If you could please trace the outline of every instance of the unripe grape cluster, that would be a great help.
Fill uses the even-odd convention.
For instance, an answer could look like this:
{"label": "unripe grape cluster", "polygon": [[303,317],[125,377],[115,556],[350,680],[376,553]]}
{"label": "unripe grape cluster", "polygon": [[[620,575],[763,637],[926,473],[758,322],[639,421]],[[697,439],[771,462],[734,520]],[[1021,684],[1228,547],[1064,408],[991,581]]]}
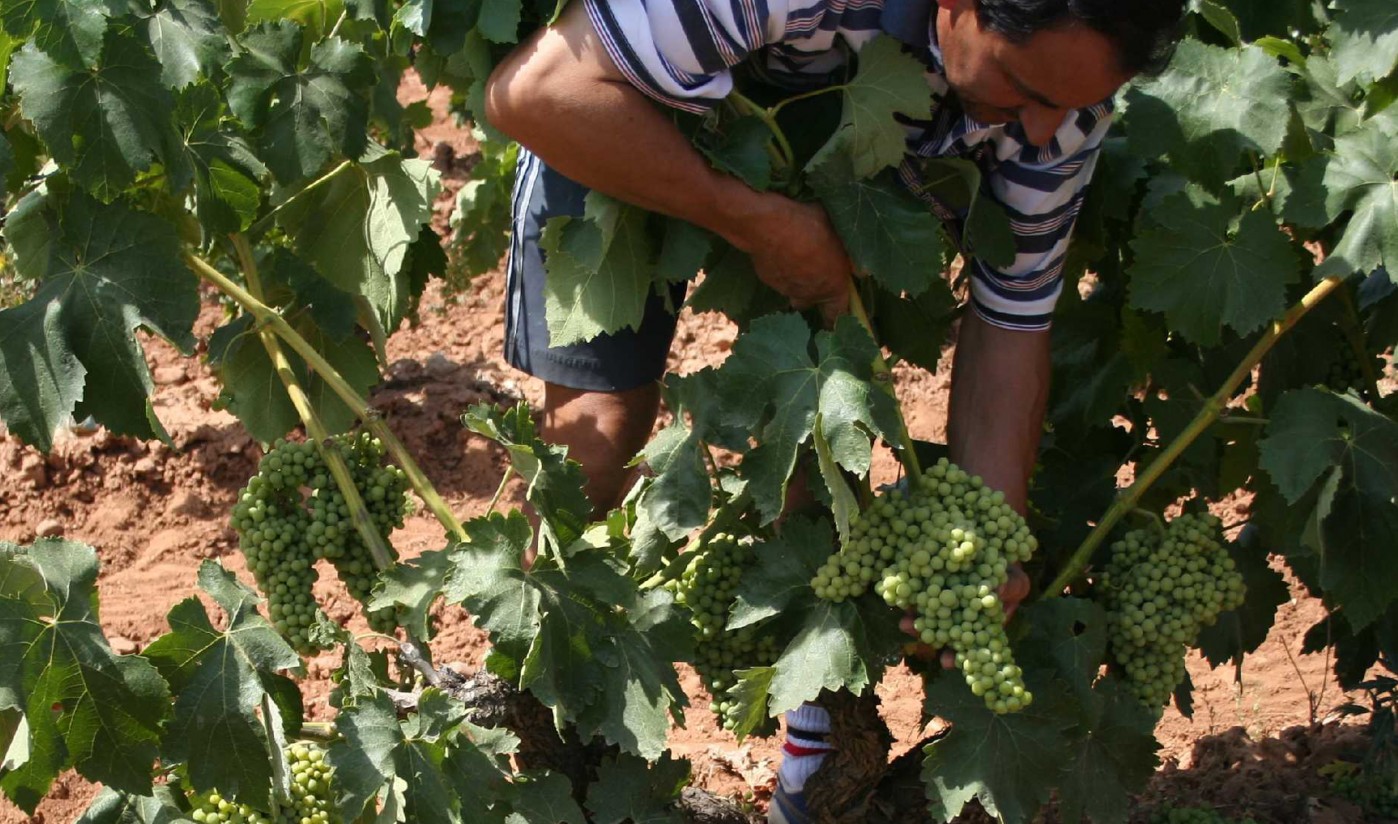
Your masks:
{"label": "unripe grape cluster", "polygon": [[[370,596],[376,574],[370,552],[352,523],[350,511],[319,450],[313,443],[278,441],[260,461],[258,470],[243,489],[233,511],[232,524],[239,537],[239,544],[261,591],[268,600],[270,619],[297,651],[311,651],[310,632],[322,615],[311,591],[318,576],[314,564],[320,557],[331,561],[352,597],[364,604]],[[377,531],[385,538],[402,523],[408,508],[406,476],[396,467],[382,465],[383,445],[366,433],[333,437],[326,446],[342,454]],[[394,615],[390,609],[368,614],[371,626],[383,632],[394,628]]]}
{"label": "unripe grape cluster", "polygon": [[1226,817],[1214,808],[1195,806],[1166,806],[1156,810],[1150,820],[1151,824],[1256,824],[1251,818],[1238,820]]}
{"label": "unripe grape cluster", "polygon": [[342,818],[335,807],[332,786],[333,770],[325,759],[325,751],[318,746],[296,743],[284,750],[289,765],[290,801],[282,805],[276,816],[248,805],[224,798],[215,790],[192,797],[190,818],[200,824],[341,824]]}
{"label": "unripe grape cluster", "polygon": [[852,520],[849,538],[815,575],[812,584],[818,596],[836,602],[860,596],[871,586],[890,605],[915,612],[914,627],[923,642],[935,648],[950,648],[970,689],[996,713],[1014,712],[1031,704],[1033,695],[1025,689],[1004,630],[1005,611],[997,593],[1008,577],[1009,565],[1027,560],[1038,546],[1022,517],[1005,502],[1004,494],[988,489],[981,481],[943,458],[907,490],[890,490]]}
{"label": "unripe grape cluster", "polygon": [[1366,813],[1387,819],[1398,818],[1398,788],[1391,779],[1387,780],[1366,770],[1359,764],[1338,761],[1320,771],[1331,775],[1331,789],[1337,795],[1360,806]]}
{"label": "unripe grape cluster", "polygon": [[743,574],[751,566],[754,556],[751,546],[726,533],[719,533],[695,552],[678,580],[667,585],[675,593],[676,602],[689,608],[696,642],[695,667],[705,687],[713,697],[712,709],[726,731],[734,729],[738,720],[738,706],[725,693],[738,682],[734,671],[774,663],[779,652],[773,638],[763,634],[753,625],[729,632],[726,626]]}
{"label": "unripe grape cluster", "polygon": [[1100,582],[1109,619],[1108,636],[1110,650],[1129,688],[1141,703],[1154,710],[1161,711],[1186,673],[1185,654],[1203,628],[1216,622],[1219,615],[1243,604],[1245,584],[1223,545],[1220,522],[1215,516],[1186,514],[1172,520],[1162,532],[1156,528],[1132,531],[1111,546],[1111,556]]}

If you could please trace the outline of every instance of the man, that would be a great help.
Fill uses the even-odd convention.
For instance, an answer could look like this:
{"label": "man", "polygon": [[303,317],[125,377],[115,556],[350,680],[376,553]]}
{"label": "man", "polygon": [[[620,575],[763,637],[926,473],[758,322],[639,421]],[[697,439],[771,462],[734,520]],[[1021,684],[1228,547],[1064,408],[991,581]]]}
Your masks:
{"label": "man", "polygon": [[[616,503],[629,476],[624,464],[645,444],[657,413],[661,375],[675,323],[654,296],[641,329],[562,349],[548,349],[542,297],[543,267],[537,240],[547,217],[580,213],[588,188],[711,230],[751,256],[759,277],[799,307],[820,306],[828,315],[842,311],[852,264],[821,207],[758,191],[710,167],[657,104],[702,112],[731,91],[734,67],[746,61],[768,81],[800,90],[842,78],[845,56],[886,31],[910,46],[928,63],[929,114],[910,131],[909,156],[970,158],[982,168],[990,194],[1006,208],[1017,236],[1018,254],[1012,266],[999,271],[971,259],[972,308],[961,324],[954,367],[947,436],[952,460],[1003,493],[1023,513],[1048,393],[1050,319],[1071,230],[1110,120],[1112,95],[1133,75],[1162,65],[1176,36],[1184,0],[576,0],[556,24],[520,46],[497,70],[487,89],[487,117],[524,146],[517,185],[507,318],[507,354],[512,364],[545,380],[543,437],[567,445],[589,475],[588,496],[601,509]],[[800,788],[828,748],[825,712],[811,705],[789,715],[786,751],[772,821],[805,820]],[[1011,610],[1026,593],[1021,579],[1001,596]],[[915,165],[907,163],[900,176],[916,184]]]}

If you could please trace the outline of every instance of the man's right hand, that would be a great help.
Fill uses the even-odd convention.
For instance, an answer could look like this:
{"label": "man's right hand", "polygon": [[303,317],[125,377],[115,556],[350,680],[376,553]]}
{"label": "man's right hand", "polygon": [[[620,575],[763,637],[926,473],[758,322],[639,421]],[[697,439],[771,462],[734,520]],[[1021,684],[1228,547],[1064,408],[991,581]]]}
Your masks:
{"label": "man's right hand", "polygon": [[759,279],[791,300],[793,306],[800,309],[819,306],[830,323],[847,309],[849,281],[854,267],[824,208],[814,203],[802,203],[775,193],[764,193],[759,211],[729,236],[735,245],[750,255]]}

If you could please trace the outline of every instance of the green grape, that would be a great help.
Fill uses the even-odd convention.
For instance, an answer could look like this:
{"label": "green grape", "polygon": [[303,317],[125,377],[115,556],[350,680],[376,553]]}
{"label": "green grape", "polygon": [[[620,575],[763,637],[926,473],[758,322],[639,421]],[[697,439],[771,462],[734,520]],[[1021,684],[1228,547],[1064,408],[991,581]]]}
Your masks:
{"label": "green grape", "polygon": [[[734,671],[774,663],[779,653],[774,639],[751,625],[731,632],[727,628],[729,611],[734,603],[742,576],[751,565],[754,558],[750,545],[741,542],[733,535],[721,533],[712,537],[696,551],[678,580],[666,585],[675,595],[676,601],[690,610],[696,645],[695,667],[704,686],[714,698],[711,708],[724,728],[731,731],[736,727],[739,717],[737,704],[726,698],[727,691],[738,683]],[[760,736],[776,731],[775,721],[769,719],[769,723],[757,731]]]}
{"label": "green grape", "polygon": [[1165,530],[1134,530],[1111,546],[1111,557],[1098,584],[1108,615],[1108,639],[1110,652],[1124,681],[1140,702],[1158,712],[1167,705],[1173,692],[1186,675],[1185,654],[1203,628],[1216,622],[1220,614],[1240,607],[1245,597],[1245,583],[1223,545],[1219,520],[1211,515],[1184,515],[1171,521]]}
{"label": "green grape", "polygon": [[1150,824],[1256,824],[1252,819],[1235,819],[1226,817],[1216,809],[1200,806],[1181,806],[1167,805],[1157,809],[1150,819]]}
{"label": "green grape", "polygon": [[981,479],[942,459],[906,492],[896,489],[882,495],[851,521],[851,533],[842,546],[817,572],[811,583],[818,596],[836,602],[860,596],[871,588],[890,605],[914,612],[914,628],[921,641],[935,648],[950,648],[968,686],[996,713],[1014,712],[1032,704],[1033,695],[1026,691],[1004,630],[1005,611],[997,593],[1008,577],[1010,565],[1028,560],[1038,545],[1021,516],[1006,503],[1002,493],[986,488]]}
{"label": "green grape", "polygon": [[222,797],[216,790],[191,796],[191,819],[201,824],[342,824],[343,820],[336,807],[333,772],[322,748],[313,744],[295,743],[284,750],[289,770],[289,797],[279,804],[277,815]]}
{"label": "green grape", "polygon": [[1398,789],[1393,780],[1387,780],[1364,769],[1361,765],[1343,761],[1338,761],[1320,770],[1324,774],[1330,774],[1330,789],[1337,795],[1361,807],[1367,814],[1387,818],[1398,818]]}
{"label": "green grape", "polygon": [[[239,544],[266,599],[273,624],[299,652],[311,653],[310,631],[324,616],[311,594],[317,577],[315,562],[322,557],[330,561],[353,598],[364,604],[370,596],[377,574],[367,546],[353,525],[349,508],[315,444],[278,441],[260,462],[258,472],[248,482],[234,508],[232,524],[239,535]],[[408,511],[406,475],[396,467],[382,465],[383,445],[366,433],[333,437],[327,445],[342,455],[376,530],[385,538],[402,523]],[[373,630],[391,632],[397,624],[393,610],[381,610],[366,615]]]}

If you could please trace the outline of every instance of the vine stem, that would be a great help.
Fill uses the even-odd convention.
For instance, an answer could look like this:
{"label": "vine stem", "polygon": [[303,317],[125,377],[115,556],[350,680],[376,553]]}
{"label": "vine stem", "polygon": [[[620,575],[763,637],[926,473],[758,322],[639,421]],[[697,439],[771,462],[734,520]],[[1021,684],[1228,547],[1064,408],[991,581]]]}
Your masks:
{"label": "vine stem", "polygon": [[325,185],[347,169],[354,166],[354,162],[347,159],[325,174],[310,183],[290,196],[272,209],[255,223],[247,232],[251,235],[258,235],[267,229],[278,213],[301,198]]}
{"label": "vine stem", "polygon": [[407,477],[413,488],[445,529],[460,542],[467,539],[464,528],[414,460],[411,454],[382,419],[309,342],[296,332],[279,313],[267,306],[202,258],[186,251],[184,257],[186,264],[198,275],[232,298],[261,325],[269,327],[319,375],[330,388],[387,448]]}
{"label": "vine stem", "polygon": [[771,132],[778,143],[784,165],[788,167],[794,163],[795,156],[791,144],[775,118],[775,109],[770,109],[765,108],[738,92],[734,91],[729,94],[729,99],[741,110],[762,120]]}
{"label": "vine stem", "polygon": [[1136,509],[1142,497],[1188,448],[1221,416],[1234,393],[1281,337],[1317,305],[1343,285],[1343,278],[1329,277],[1320,282],[1273,324],[1216,392],[1204,402],[1203,407],[1191,422],[1135,480],[1131,486],[1121,495],[1074,553],[1054,581],[1045,588],[1043,598],[1052,598],[1062,594],[1068,585],[1087,565],[1094,553],[1124,516]]}
{"label": "vine stem", "polygon": [[[898,431],[899,445],[904,454],[904,464],[912,481],[917,482],[922,476],[922,469],[897,396],[893,372],[884,359],[881,348],[872,363],[874,381],[887,394],[892,398],[898,419],[899,433]],[[849,282],[849,305],[852,314],[878,346],[877,338],[855,281],[852,277]]]}
{"label": "vine stem", "polygon": [[[310,401],[278,339],[268,326],[258,325],[258,335],[292,402],[342,494],[351,515],[351,521],[370,552],[375,568],[382,572],[393,568],[396,564],[395,558],[374,523],[354,481],[343,455],[332,446],[329,433]],[[245,235],[235,234],[231,239],[241,268],[248,285],[249,294],[260,301],[264,295],[255,256]]]}

